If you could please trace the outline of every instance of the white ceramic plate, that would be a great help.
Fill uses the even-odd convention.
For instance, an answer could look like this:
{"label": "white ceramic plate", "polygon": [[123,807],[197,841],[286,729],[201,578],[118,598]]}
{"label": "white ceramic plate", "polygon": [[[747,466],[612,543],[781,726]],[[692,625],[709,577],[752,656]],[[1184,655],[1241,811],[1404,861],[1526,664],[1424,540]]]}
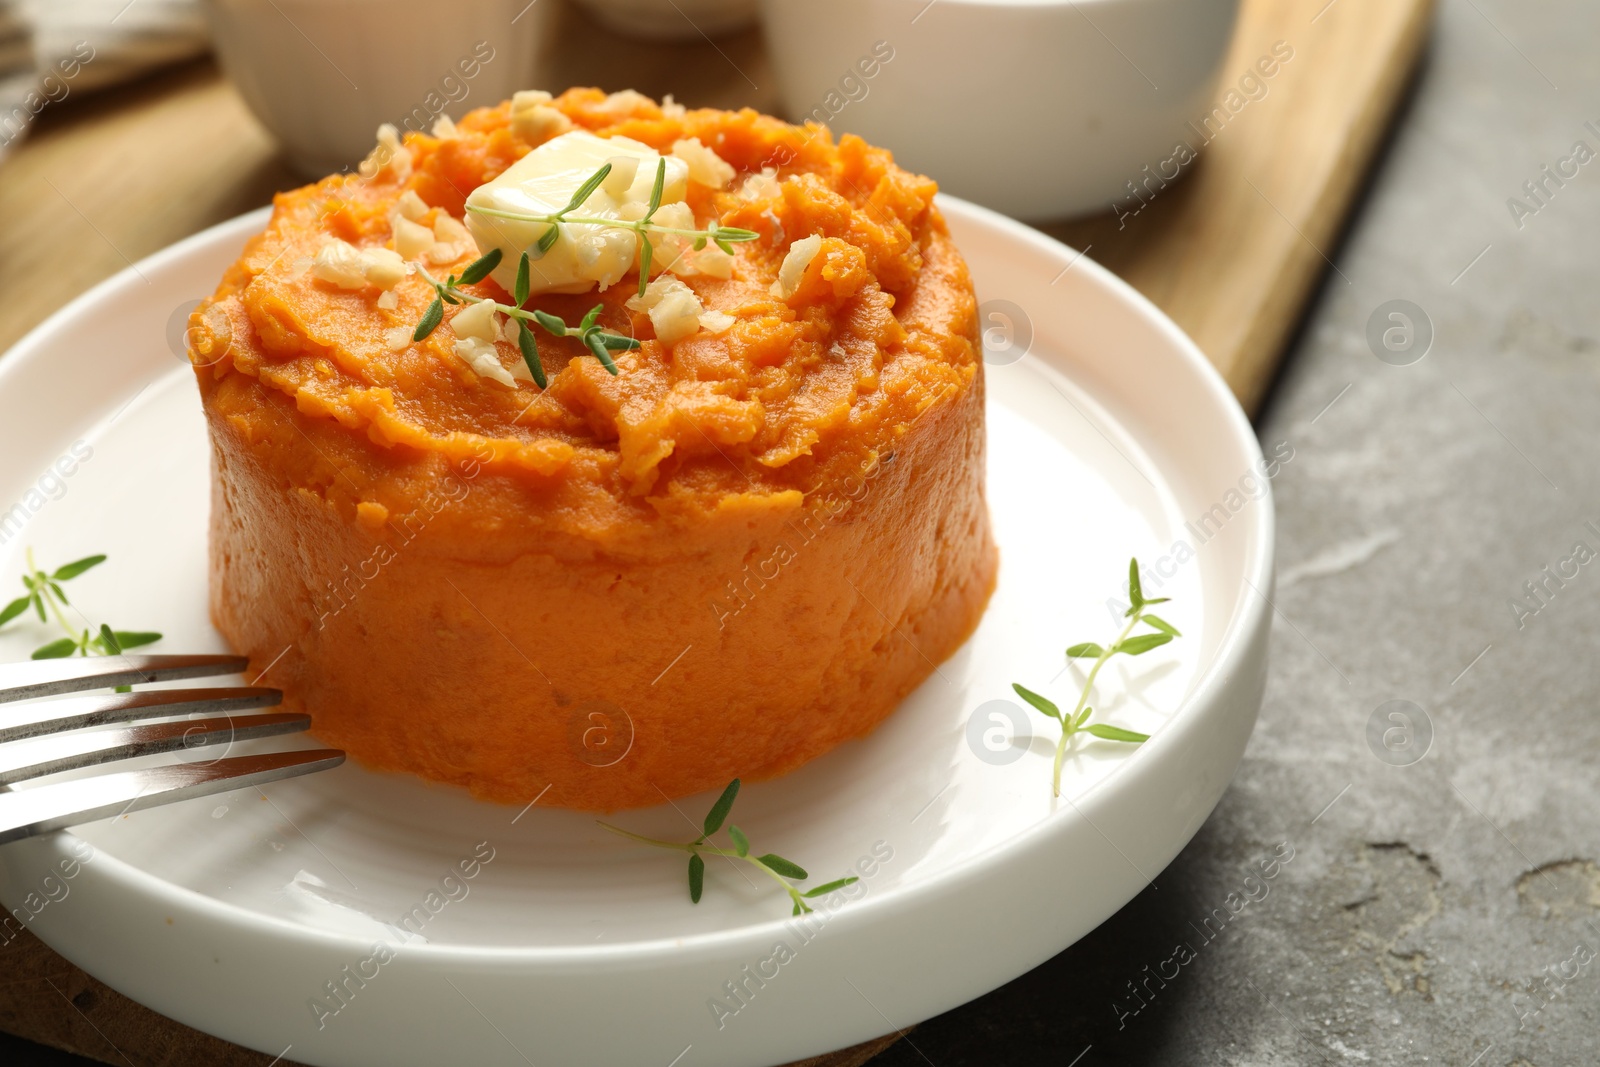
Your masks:
{"label": "white ceramic plate", "polygon": [[[997,986],[1066,948],[1132,898],[1190,840],[1228,784],[1256,717],[1264,678],[1273,551],[1272,509],[1253,432],[1223,384],[1192,343],[1148,302],[1090,261],[1027,228],[958,200],[942,204],[977,279],[989,339],[989,495],[1002,556],[1000,585],[978,633],[881,728],[780,780],[747,785],[734,811],[757,845],[800,860],[821,880],[869,870],[850,900],[835,894],[807,929],[793,924],[785,898],[731,865],[712,865],[703,903],[688,903],[681,855],[628,845],[577,813],[483,805],[454,790],[347,766],[318,776],[142,813],[0,848],[0,899],[50,946],[112,987],[174,1019],[269,1054],[313,1064],[759,1065],[780,1063],[856,1043],[935,1015]],[[104,550],[112,562],[75,583],[74,602],[91,618],[168,634],[152,651],[222,649],[205,613],[208,447],[192,378],[170,333],[174,310],[207,293],[266,215],[258,211],[182,242],[112,279],[53,316],[0,362],[0,508],[22,500],[27,523],[0,543],[0,576],[10,585],[29,543],[57,562]],[[1047,720],[1031,715],[1036,737],[1009,741],[980,705],[1010,698],[1013,680],[1070,701],[1078,672],[1064,672],[1063,647],[1116,632],[1109,610],[1131,554],[1163,572],[1164,615],[1186,633],[1182,641],[1103,671],[1098,704],[1104,719],[1155,735],[1141,747],[1091,741],[1069,761],[1062,800],[1050,798]],[[625,826],[660,836],[691,836],[712,796],[616,817]],[[30,624],[0,636],[0,659],[20,658],[47,635]],[[44,473],[79,440],[93,453],[63,477]],[[1209,512],[1220,529],[1203,542],[1184,524]],[[65,880],[57,865],[75,849],[93,856]]]}

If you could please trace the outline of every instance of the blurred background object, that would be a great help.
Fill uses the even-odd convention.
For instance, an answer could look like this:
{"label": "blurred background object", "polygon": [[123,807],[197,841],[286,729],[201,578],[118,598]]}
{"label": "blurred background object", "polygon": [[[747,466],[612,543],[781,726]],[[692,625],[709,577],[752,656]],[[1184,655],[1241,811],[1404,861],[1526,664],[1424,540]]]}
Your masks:
{"label": "blurred background object", "polygon": [[73,90],[84,91],[121,82],[161,66],[206,53],[210,43],[198,0],[24,0],[23,7],[33,25],[36,67],[43,77],[69,56],[81,59],[90,52],[94,55],[72,79]]}
{"label": "blurred background object", "polygon": [[[692,40],[742,29],[757,21],[757,0],[579,0],[602,24],[621,33],[648,39],[671,40]],[[811,0],[796,5],[803,9]]]}
{"label": "blurred background object", "polygon": [[938,177],[942,189],[1019,218],[1047,220],[1110,210],[1149,181],[1163,186],[1185,170],[1206,139],[1189,121],[1211,111],[1218,72],[1232,36],[1239,0],[899,0],[762,0],[765,34],[789,117],[818,121],[891,149],[903,167]]}
{"label": "blurred background object", "polygon": [[31,28],[16,0],[0,0],[0,160],[4,157],[15,137],[20,135],[21,115],[28,112],[26,96],[33,88],[35,81]]}
{"label": "blurred background object", "polygon": [[550,38],[546,29],[557,5],[550,0],[452,0],[446,19],[432,0],[205,0],[219,62],[255,115],[280,141],[293,168],[310,179],[355,166],[373,146],[375,129],[384,122],[404,131],[428,131],[442,113],[455,117],[474,107],[496,104],[519,89],[541,87],[541,50]]}
{"label": "blurred background object", "polygon": [[125,80],[156,68],[205,53],[210,45],[198,0],[142,0],[136,5],[126,0],[0,0],[0,158],[28,129],[39,112],[71,95]]}
{"label": "blurred background object", "polygon": [[[310,179],[352,167],[369,152],[381,122],[417,132],[526,88],[561,89],[624,75],[622,86],[650,90],[648,73],[623,57],[597,64],[592,51],[559,56],[550,46],[563,28],[582,24],[640,50],[671,40],[712,48],[759,99],[726,102],[771,105],[745,68],[754,58],[737,33],[761,20],[781,109],[794,121],[814,121],[888,147],[905,167],[940,177],[942,188],[1019,218],[1058,219],[1140,205],[1185,173],[1211,135],[1206,115],[1226,123],[1237,87],[1217,85],[1240,0],[805,0],[453,0],[447,20],[426,0],[0,0],[0,98],[3,141],[14,140],[43,106],[71,92],[109,85],[214,47],[219,62],[255,117],[272,133],[296,173]],[[63,84],[28,101],[27,92],[53,73]],[[698,79],[677,66],[676,93]],[[1243,74],[1264,89],[1266,75]]]}

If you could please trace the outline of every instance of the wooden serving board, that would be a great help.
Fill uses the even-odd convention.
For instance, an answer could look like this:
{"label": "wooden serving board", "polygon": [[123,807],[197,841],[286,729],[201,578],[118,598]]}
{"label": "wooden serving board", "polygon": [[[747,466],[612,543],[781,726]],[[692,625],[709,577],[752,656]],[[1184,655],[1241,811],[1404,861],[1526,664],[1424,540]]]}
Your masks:
{"label": "wooden serving board", "polygon": [[[1193,146],[1205,145],[1186,175],[1168,187],[1153,183],[1103,217],[1043,227],[1121,275],[1171,315],[1218,366],[1247,410],[1254,412],[1321,277],[1425,44],[1434,0],[1245,0],[1209,123],[1197,114]],[[271,143],[212,65],[202,61],[125,88],[46,108],[29,138],[0,168],[0,350],[69,299],[135,260],[192,233],[268,201],[273,191],[301,184],[278,160]],[[112,1064],[266,1067],[275,1061],[170,1021],[105,987],[26,934],[0,947],[0,1030]],[[608,91],[630,87],[700,106],[749,106],[781,113],[760,36],[753,31],[713,44],[661,48],[615,38],[570,8],[562,15],[561,37],[582,34],[611,58],[603,69],[585,61],[596,49],[558,48],[549,86],[601,83]],[[892,1036],[805,1062],[807,1067],[857,1067],[897,1040]],[[1256,63],[1266,56],[1277,60],[1272,77],[1262,77]],[[1260,78],[1229,97],[1249,71]]]}
{"label": "wooden serving board", "polygon": [[[1319,280],[1333,268],[1331,260],[1348,217],[1422,54],[1431,22],[1434,0],[1246,0],[1216,94],[1217,108],[1206,121],[1196,115],[1193,144],[1203,149],[1190,174],[1142,203],[1131,196],[1105,217],[1041,227],[1128,280],[1183,327],[1225,377],[1247,412],[1254,416]],[[1294,54],[1269,77],[1261,77],[1258,61],[1281,56],[1285,46]],[[1240,84],[1251,73],[1265,91]]]}

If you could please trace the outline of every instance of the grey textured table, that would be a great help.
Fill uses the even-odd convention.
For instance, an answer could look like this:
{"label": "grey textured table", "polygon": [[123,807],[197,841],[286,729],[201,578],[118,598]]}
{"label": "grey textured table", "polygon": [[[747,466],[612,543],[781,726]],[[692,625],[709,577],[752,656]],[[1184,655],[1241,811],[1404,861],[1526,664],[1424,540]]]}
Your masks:
{"label": "grey textured table", "polygon": [[[1600,307],[1595,300],[1600,167],[1571,159],[1576,140],[1600,152],[1600,9],[1590,0],[1443,0],[1432,52],[1356,223],[1332,259],[1324,290],[1258,426],[1264,443],[1289,440],[1296,454],[1277,479],[1280,569],[1271,676],[1260,722],[1233,787],[1192,844],[1133,902],[1080,944],[1003,989],[926,1024],[877,1062],[887,1067],[1008,1063],[1241,1065],[1350,1064],[1559,1065],[1600,1063],[1600,787],[1595,640],[1600,633],[1600,567],[1580,562],[1599,550]],[[1389,300],[1413,301],[1432,323],[1432,345],[1420,360],[1417,338],[1380,362],[1368,341],[1368,320]],[[86,1063],[0,1036],[0,1061]],[[1294,856],[1263,881],[1260,864],[1277,850]],[[1414,703],[1409,723],[1379,708],[1395,699]],[[1567,158],[1570,177],[1544,178]],[[1522,187],[1543,180],[1542,204]]]}

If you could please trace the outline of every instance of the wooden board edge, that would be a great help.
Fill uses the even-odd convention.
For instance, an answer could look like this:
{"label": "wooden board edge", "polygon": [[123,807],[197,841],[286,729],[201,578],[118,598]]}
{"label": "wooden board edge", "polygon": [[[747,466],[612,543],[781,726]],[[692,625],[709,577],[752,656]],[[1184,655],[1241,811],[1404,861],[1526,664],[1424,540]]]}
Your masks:
{"label": "wooden board edge", "polygon": [[1346,229],[1355,197],[1369,181],[1379,148],[1384,144],[1405,101],[1432,28],[1436,0],[1419,0],[1397,35],[1379,79],[1365,95],[1363,108],[1352,118],[1352,133],[1345,143],[1329,181],[1318,199],[1307,243],[1286,269],[1286,280],[1277,286],[1239,347],[1234,362],[1224,372],[1224,377],[1247,414],[1254,418],[1280,369],[1285,349],[1308,312],[1315,288],[1331,267],[1317,248],[1327,247]]}

